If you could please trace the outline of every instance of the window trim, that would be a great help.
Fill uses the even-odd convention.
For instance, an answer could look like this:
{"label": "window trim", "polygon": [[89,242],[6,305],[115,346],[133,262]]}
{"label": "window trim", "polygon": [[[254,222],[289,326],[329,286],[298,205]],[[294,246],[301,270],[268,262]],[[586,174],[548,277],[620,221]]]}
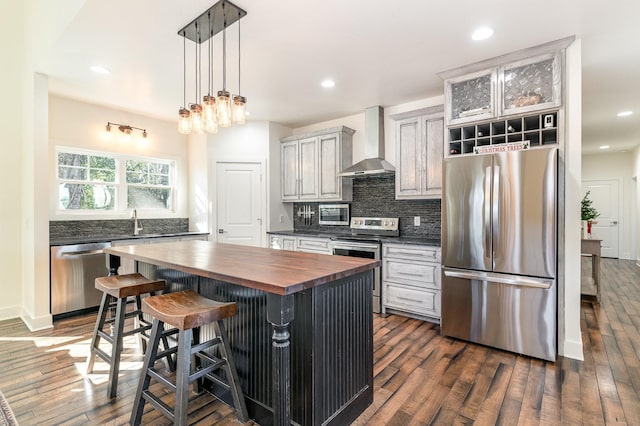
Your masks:
{"label": "window trim", "polygon": [[[135,208],[140,211],[159,217],[168,217],[176,214],[177,190],[177,161],[173,159],[150,156],[135,155],[104,151],[61,146],[57,146],[55,150],[55,199],[55,216],[80,216],[87,217],[91,216],[110,217],[128,217],[132,209],[127,206],[127,192],[129,186],[136,187],[146,187],[169,188],[171,193],[168,209],[148,208]],[[115,182],[87,181],[75,181],[59,178],[59,166],[58,158],[60,153],[64,153],[93,156],[101,156],[114,158],[116,165],[116,171]],[[60,208],[60,186],[61,182],[75,182],[85,184],[91,184],[115,186],[116,190],[115,208],[113,210],[83,209],[66,210]],[[126,183],[126,162],[131,160],[150,163],[167,164],[169,168],[169,186]]]}

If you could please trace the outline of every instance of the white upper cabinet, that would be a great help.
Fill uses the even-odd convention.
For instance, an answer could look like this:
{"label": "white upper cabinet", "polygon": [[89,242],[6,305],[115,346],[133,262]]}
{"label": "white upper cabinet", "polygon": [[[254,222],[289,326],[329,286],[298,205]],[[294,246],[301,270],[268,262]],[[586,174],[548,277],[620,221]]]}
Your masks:
{"label": "white upper cabinet", "polygon": [[442,106],[392,116],[396,121],[396,175],[395,179],[396,187],[396,199],[424,199],[441,197],[443,148],[444,127],[443,122]]}
{"label": "white upper cabinet", "polygon": [[352,196],[352,179],[339,177],[336,174],[352,164],[352,136],[355,130],[342,126],[307,134],[294,136],[281,139],[281,176],[282,202],[303,201],[350,201]]}

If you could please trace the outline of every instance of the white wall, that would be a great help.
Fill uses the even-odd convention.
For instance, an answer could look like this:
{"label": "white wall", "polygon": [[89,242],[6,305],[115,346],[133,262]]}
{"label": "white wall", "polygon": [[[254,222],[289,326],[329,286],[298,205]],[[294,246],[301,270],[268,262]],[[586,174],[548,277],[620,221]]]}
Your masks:
{"label": "white wall", "polygon": [[[139,218],[160,217],[189,217],[189,207],[188,138],[178,133],[176,123],[84,102],[51,94],[49,98],[49,169],[48,180],[50,194],[56,194],[56,146],[76,148],[105,152],[173,160],[176,164],[176,176],[175,211],[145,216],[144,210],[139,212]],[[116,213],[98,213],[90,216],[84,215],[80,217],[74,212],[56,212],[56,197],[50,197],[49,208],[49,216],[51,220],[86,219],[100,219],[112,218],[128,219],[130,215],[129,211]],[[103,137],[104,130],[108,121],[146,129],[148,134],[147,139],[140,143],[135,136],[128,142],[122,142],[118,129],[112,128],[112,137],[108,140]]]}
{"label": "white wall", "polygon": [[22,260],[22,194],[21,187],[23,168],[21,162],[23,145],[25,140],[21,118],[24,100],[22,83],[25,79],[24,54],[26,42],[21,30],[26,18],[23,2],[3,1],[0,5],[0,14],[3,18],[0,28],[0,49],[4,58],[2,72],[3,77],[0,81],[0,125],[3,130],[3,135],[0,139],[0,147],[4,159],[0,172],[0,178],[5,184],[2,191],[2,200],[0,207],[0,267],[3,275],[0,284],[2,295],[0,299],[0,320],[16,317],[20,314],[22,287],[22,272],[20,267]]}
{"label": "white wall", "polygon": [[589,180],[595,180],[618,179],[623,183],[620,189],[623,209],[620,213],[619,220],[620,233],[619,234],[619,257],[622,259],[633,259],[632,254],[632,231],[633,225],[631,221],[632,217],[631,212],[632,208],[632,204],[636,202],[632,194],[634,184],[633,177],[637,175],[634,172],[634,156],[627,152],[619,152],[615,153],[597,154],[582,155],[582,181]]}
{"label": "white wall", "polygon": [[560,243],[558,253],[558,346],[559,354],[574,359],[583,359],[581,330],[580,325],[580,237],[581,161],[581,118],[582,114],[581,79],[581,40],[578,39],[568,47],[566,52],[565,111],[565,148],[560,157],[560,169],[564,174],[564,187],[560,189],[560,196],[564,198],[564,209],[561,208],[559,229]]}

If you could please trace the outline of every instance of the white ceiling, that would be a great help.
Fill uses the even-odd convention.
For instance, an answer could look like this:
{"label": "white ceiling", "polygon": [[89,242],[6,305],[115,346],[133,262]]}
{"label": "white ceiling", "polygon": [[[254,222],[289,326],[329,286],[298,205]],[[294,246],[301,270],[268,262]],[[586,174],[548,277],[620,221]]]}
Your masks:
{"label": "white ceiling", "polygon": [[[321,0],[236,0],[235,4],[248,12],[241,22],[242,44],[242,94],[247,96],[251,120],[270,120],[294,127],[356,114],[373,105],[390,106],[443,94],[443,83],[438,72],[572,35],[582,39],[583,85],[583,152],[597,152],[600,145],[611,145],[612,150],[628,150],[640,143],[640,0],[618,0],[610,3],[599,0],[462,0],[454,2],[447,0]],[[213,4],[215,0],[87,0],[75,18],[39,65],[38,70],[50,76],[50,92],[174,121],[182,102],[183,42],[177,31]],[[227,31],[227,89],[237,90],[237,23]],[[194,100],[194,43],[187,41],[187,103]],[[221,33],[214,38],[214,92],[221,89]],[[470,39],[471,32],[481,24],[495,28],[495,36],[477,43]],[[112,70],[110,75],[99,75],[88,70],[92,64],[101,64]],[[335,79],[336,87],[327,91],[318,84],[325,78]],[[633,110],[636,114],[623,119],[615,115],[621,110]],[[206,44],[203,53],[206,74]]]}

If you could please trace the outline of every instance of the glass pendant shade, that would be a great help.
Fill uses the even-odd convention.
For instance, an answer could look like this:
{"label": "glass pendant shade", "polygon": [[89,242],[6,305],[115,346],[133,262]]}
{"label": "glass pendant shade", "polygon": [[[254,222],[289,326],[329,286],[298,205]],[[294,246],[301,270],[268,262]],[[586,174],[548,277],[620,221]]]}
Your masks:
{"label": "glass pendant shade", "polygon": [[217,118],[216,113],[216,98],[212,96],[207,95],[203,97],[203,114],[204,130],[208,133],[213,133],[217,132],[218,128]]}
{"label": "glass pendant shade", "polygon": [[241,124],[245,124],[246,118],[246,98],[242,96],[238,95],[239,96],[234,96],[233,101],[233,108],[232,119],[233,123]]}
{"label": "glass pendant shade", "polygon": [[217,111],[218,125],[221,127],[231,127],[231,102],[230,95],[228,91],[222,90],[224,91],[218,91],[217,98]]}
{"label": "glass pendant shade", "polygon": [[191,133],[199,134],[203,132],[203,127],[202,106],[198,104],[193,104],[190,106],[191,124]]}
{"label": "glass pendant shade", "polygon": [[180,108],[179,112],[178,125],[178,129],[179,133],[184,134],[188,134],[191,132],[191,128],[190,111],[184,108]]}

